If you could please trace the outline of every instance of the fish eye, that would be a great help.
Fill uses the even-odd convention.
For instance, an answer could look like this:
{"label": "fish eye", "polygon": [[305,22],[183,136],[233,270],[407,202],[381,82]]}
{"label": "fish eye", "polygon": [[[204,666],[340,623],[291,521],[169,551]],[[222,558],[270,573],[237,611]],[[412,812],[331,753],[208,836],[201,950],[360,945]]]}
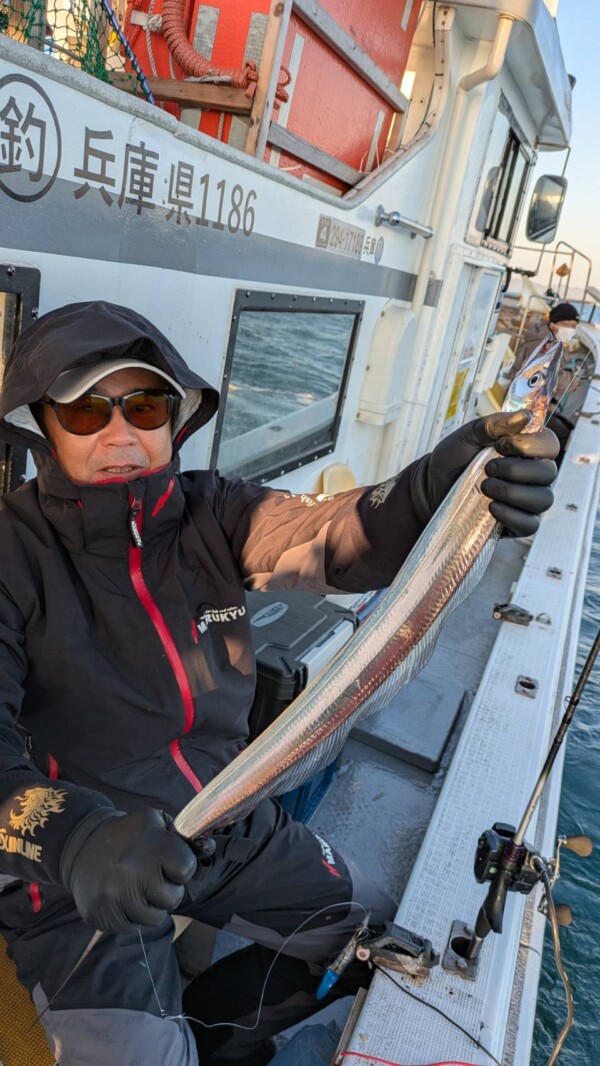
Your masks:
{"label": "fish eye", "polygon": [[544,375],[540,372],[535,372],[528,380],[528,385],[533,388],[539,384],[543,379]]}

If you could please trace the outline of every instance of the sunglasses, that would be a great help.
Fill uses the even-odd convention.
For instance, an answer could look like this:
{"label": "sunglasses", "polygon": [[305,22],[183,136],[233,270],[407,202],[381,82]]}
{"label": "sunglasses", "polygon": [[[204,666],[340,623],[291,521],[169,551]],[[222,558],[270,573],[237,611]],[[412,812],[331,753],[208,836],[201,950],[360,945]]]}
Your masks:
{"label": "sunglasses", "polygon": [[114,406],[120,407],[126,421],[139,430],[156,430],[168,422],[173,412],[175,403],[179,398],[167,390],[157,389],[142,389],[120,397],[109,397],[98,394],[88,393],[69,403],[62,403],[52,400],[44,400],[40,402],[52,407],[62,428],[74,435],[90,435],[98,432],[109,424]]}

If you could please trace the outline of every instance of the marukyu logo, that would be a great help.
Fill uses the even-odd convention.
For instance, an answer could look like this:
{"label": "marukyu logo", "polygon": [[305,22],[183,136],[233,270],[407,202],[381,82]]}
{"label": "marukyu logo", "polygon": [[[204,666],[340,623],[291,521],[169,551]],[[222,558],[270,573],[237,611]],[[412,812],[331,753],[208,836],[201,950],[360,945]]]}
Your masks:
{"label": "marukyu logo", "polygon": [[215,623],[228,623],[241,618],[246,614],[246,606],[233,606],[220,609],[211,607],[204,610],[195,622],[198,630],[201,634],[205,632],[210,624]]}

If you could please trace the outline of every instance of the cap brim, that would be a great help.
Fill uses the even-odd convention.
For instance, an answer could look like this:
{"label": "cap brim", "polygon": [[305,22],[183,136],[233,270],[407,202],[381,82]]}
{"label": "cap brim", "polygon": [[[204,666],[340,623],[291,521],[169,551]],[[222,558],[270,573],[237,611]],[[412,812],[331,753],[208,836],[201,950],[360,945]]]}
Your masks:
{"label": "cap brim", "polygon": [[163,378],[183,400],[186,395],[186,390],[171,377],[161,369],[149,363],[133,359],[104,360],[91,366],[79,367],[63,372],[47,390],[48,396],[53,400],[60,403],[69,403],[86,393],[91,388],[105,377],[119,370],[133,368],[149,370]]}

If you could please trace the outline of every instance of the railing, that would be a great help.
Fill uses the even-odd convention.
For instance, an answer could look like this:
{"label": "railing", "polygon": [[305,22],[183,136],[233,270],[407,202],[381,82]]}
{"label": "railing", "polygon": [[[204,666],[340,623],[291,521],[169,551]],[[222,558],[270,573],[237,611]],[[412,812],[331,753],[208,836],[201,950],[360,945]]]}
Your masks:
{"label": "railing", "polygon": [[[569,301],[575,267],[579,264],[584,266],[585,283],[581,286],[582,298],[571,297],[570,302],[580,305],[580,316],[584,315],[586,303],[590,298],[594,300],[596,291],[589,285],[592,269],[592,260],[584,253],[567,242],[561,240],[552,248],[541,247],[536,268],[529,270],[511,267],[513,272],[522,274],[527,277],[537,278],[540,273],[544,256],[551,256],[545,292],[552,297],[552,302],[565,302]],[[516,342],[517,347],[521,339],[533,300],[545,298],[542,293],[531,293],[524,306]],[[535,250],[529,246],[515,246],[512,252],[526,252],[531,253]],[[557,259],[559,255],[568,261],[556,267]],[[553,281],[556,275],[559,281]],[[541,287],[545,283],[540,281]]]}

